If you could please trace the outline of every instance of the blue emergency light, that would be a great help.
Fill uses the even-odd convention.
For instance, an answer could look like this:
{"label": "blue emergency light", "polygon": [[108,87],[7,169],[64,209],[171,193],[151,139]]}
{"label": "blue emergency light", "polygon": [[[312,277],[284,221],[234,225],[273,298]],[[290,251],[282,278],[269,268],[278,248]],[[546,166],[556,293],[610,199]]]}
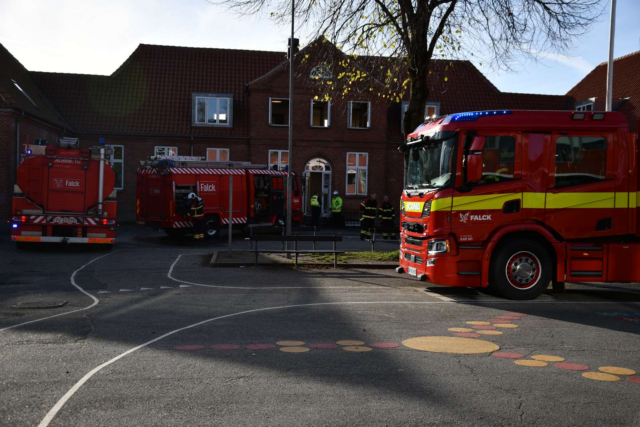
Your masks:
{"label": "blue emergency light", "polygon": [[444,122],[446,123],[453,122],[472,122],[477,120],[481,117],[485,117],[503,115],[508,115],[512,114],[512,111],[506,110],[492,110],[490,111],[486,111],[468,112],[451,115],[446,118]]}
{"label": "blue emergency light", "polygon": [[105,138],[99,138],[99,141],[98,141],[100,145],[105,145],[106,141]]}
{"label": "blue emergency light", "polygon": [[18,224],[14,224],[16,223],[12,224],[12,228],[15,228],[13,229],[18,228]]}

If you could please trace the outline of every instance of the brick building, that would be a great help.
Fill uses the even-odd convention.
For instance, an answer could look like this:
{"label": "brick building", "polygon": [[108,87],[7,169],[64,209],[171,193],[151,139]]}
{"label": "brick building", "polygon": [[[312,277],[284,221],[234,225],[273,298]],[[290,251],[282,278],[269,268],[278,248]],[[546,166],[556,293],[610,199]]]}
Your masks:
{"label": "brick building", "polygon": [[[280,168],[288,164],[288,65],[283,52],[272,52],[140,45],[124,63],[110,76],[28,72],[3,47],[0,52],[0,155],[11,167],[2,169],[0,180],[0,217],[9,215],[16,158],[16,125],[24,110],[25,116],[20,123],[20,140],[43,138],[54,144],[59,135],[78,136],[83,146],[94,145],[102,136],[116,148],[112,160],[116,171],[120,220],[133,220],[135,212],[135,185],[138,162],[153,154],[197,155],[220,161],[248,161]],[[400,199],[403,159],[396,149],[402,141],[401,122],[405,101],[399,103],[381,99],[371,88],[380,83],[372,77],[346,96],[323,102],[314,99],[319,93],[318,80],[333,78],[332,65],[314,58],[326,58],[326,49],[335,50],[335,59],[343,54],[327,42],[305,48],[297,57],[294,96],[294,146],[293,169],[301,174],[307,200],[314,191],[324,192],[327,206],[330,193],[337,189],[342,196],[347,210],[356,209],[367,193],[388,194],[392,201]],[[428,82],[432,96],[424,112],[429,115],[488,109],[521,109],[558,110],[570,108],[572,97],[505,93],[498,90],[468,61],[434,61]],[[379,58],[364,57],[357,59],[358,67],[372,75]],[[24,92],[10,82],[17,79]],[[34,95],[37,99],[34,106],[28,99]],[[11,66],[6,65],[5,57],[11,59]]]}

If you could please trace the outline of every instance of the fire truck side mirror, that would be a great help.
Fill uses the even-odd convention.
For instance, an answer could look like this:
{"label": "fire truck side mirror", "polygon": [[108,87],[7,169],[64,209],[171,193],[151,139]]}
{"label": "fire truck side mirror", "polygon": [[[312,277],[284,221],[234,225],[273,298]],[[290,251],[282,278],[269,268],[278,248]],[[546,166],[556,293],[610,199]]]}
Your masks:
{"label": "fire truck side mirror", "polygon": [[473,140],[466,160],[467,174],[466,173],[468,183],[477,183],[482,179],[483,163],[483,156],[482,152],[485,142],[485,137],[480,136],[476,136]]}

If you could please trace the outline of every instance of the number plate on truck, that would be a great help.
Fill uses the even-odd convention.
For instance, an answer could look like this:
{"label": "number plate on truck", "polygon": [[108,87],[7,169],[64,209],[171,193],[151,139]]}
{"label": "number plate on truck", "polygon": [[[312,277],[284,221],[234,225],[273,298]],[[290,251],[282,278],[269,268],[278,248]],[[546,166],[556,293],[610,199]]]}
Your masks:
{"label": "number plate on truck", "polygon": [[416,277],[417,275],[417,269],[413,267],[408,267],[408,271],[409,275]]}

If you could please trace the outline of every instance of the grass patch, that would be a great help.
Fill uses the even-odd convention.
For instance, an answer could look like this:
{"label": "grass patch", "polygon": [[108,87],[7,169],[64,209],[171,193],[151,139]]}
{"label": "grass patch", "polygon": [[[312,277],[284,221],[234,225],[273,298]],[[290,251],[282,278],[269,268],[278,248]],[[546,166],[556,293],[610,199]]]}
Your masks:
{"label": "grass patch", "polygon": [[[348,252],[338,255],[338,262],[345,262],[348,260],[373,261],[398,261],[399,257],[399,251],[386,251],[382,252]],[[334,255],[330,254],[312,254],[310,256],[320,263],[333,263]]]}

